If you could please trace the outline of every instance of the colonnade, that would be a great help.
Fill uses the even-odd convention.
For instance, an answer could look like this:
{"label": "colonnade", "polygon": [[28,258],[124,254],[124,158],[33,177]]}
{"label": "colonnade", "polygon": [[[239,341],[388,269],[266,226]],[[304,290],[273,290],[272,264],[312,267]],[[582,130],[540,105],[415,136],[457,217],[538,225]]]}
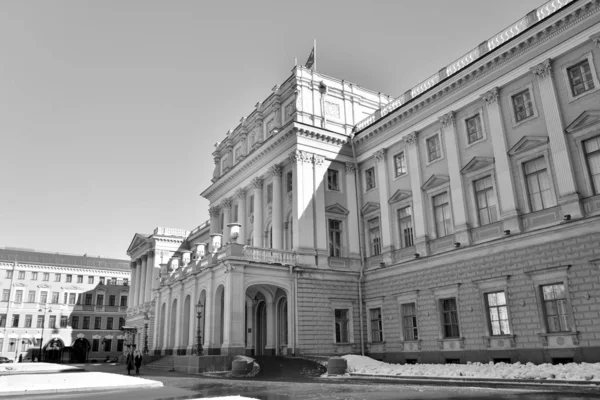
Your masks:
{"label": "colonnade", "polygon": [[157,263],[154,250],[150,250],[131,262],[131,284],[130,297],[128,307],[137,307],[151,301],[152,299],[152,289],[156,289],[159,283],[160,267]]}

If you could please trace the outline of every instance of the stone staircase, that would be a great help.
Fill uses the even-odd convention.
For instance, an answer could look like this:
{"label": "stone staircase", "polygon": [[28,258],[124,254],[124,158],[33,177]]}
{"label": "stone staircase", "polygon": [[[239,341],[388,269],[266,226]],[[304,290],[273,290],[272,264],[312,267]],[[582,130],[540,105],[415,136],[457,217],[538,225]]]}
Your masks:
{"label": "stone staircase", "polygon": [[152,370],[167,371],[174,371],[174,362],[175,356],[164,356],[156,360],[151,362],[145,365],[145,368]]}

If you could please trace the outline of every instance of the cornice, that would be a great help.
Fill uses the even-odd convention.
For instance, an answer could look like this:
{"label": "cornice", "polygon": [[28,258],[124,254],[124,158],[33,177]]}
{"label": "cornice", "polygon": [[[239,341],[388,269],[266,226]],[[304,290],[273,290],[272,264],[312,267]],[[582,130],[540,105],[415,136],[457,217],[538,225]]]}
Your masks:
{"label": "cornice", "polygon": [[[102,269],[84,266],[77,267],[69,266],[64,266],[41,264],[33,264],[17,262],[16,269],[41,272],[54,272],[67,273],[80,274],[84,271],[90,274],[94,274],[105,275],[109,272],[116,275],[121,274],[129,276],[131,271],[125,270]],[[15,262],[0,262],[0,267],[8,267],[13,268]]]}

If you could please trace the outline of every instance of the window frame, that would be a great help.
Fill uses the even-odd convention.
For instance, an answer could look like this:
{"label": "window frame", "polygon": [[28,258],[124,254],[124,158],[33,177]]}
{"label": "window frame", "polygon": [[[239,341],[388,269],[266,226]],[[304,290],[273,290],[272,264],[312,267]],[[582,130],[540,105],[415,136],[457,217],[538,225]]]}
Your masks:
{"label": "window frame", "polygon": [[[398,309],[400,328],[400,340],[405,348],[405,343],[415,343],[416,347],[411,345],[409,349],[403,348],[403,350],[408,350],[413,351],[421,349],[420,329],[419,312],[419,304],[418,299],[419,291],[415,290],[401,294],[396,297],[396,302]],[[406,328],[404,319],[403,308],[404,304],[414,304],[415,310],[415,314],[414,316],[416,325],[411,328],[417,330],[417,339],[411,339],[406,337],[405,332]]]}
{"label": "window frame", "polygon": [[[412,202],[406,202],[406,203],[398,205],[395,209],[398,238],[399,248],[403,249],[415,246],[415,239],[414,228],[415,228]],[[400,214],[401,211],[406,209],[410,207],[410,215],[407,217],[403,217],[402,220],[410,220],[411,238],[411,244],[407,246],[404,240],[405,236],[402,231],[402,228]]]}
{"label": "window frame", "polygon": [[543,156],[547,167],[547,171],[549,171],[549,178],[551,189],[551,194],[555,205],[544,210],[554,207],[558,205],[555,184],[554,174],[552,164],[548,161],[550,160],[549,155],[548,143],[547,142],[542,145],[536,146],[529,150],[513,155],[513,159],[517,166],[520,187],[522,196],[523,204],[522,203],[523,214],[533,213],[530,204],[529,193],[527,185],[524,164]]}
{"label": "window frame", "polygon": [[[436,306],[438,317],[438,335],[442,345],[441,348],[445,350],[449,350],[444,345],[451,342],[460,342],[460,346],[454,350],[459,350],[464,347],[464,338],[463,331],[464,325],[461,319],[461,312],[459,292],[460,284],[454,284],[433,288],[433,294]],[[442,305],[442,300],[450,299],[452,297],[456,303],[456,308],[458,328],[458,337],[445,337],[443,314]]]}
{"label": "window frame", "polygon": [[[332,341],[334,346],[339,345],[347,345],[354,344],[354,322],[353,318],[354,314],[354,303],[352,300],[334,299],[330,299],[330,303],[332,322]],[[347,310],[348,314],[347,324],[348,330],[348,341],[346,342],[341,341],[339,342],[337,341],[336,330],[336,320],[335,311],[338,310]]]}
{"label": "window frame", "polygon": [[[386,335],[385,336],[384,311],[384,302],[382,297],[378,297],[365,301],[365,315],[367,319],[367,342],[372,345],[377,345],[384,344]],[[380,338],[373,338],[373,325],[372,311],[379,309],[379,315],[380,317],[378,321],[379,325],[378,330]]]}
{"label": "window frame", "polygon": [[586,139],[581,141],[582,153],[582,160],[585,166],[586,175],[589,182],[589,188],[592,196],[600,195],[600,184],[596,188],[592,174],[589,161],[588,159],[588,155],[592,154],[600,158],[600,149],[595,151],[591,153],[587,153],[587,151],[585,147],[585,143],[592,140],[596,140],[600,141],[600,132],[598,135],[590,137]]}
{"label": "window frame", "polygon": [[[507,93],[507,97],[513,128],[533,120],[538,117],[537,104],[536,106],[535,95],[533,89],[533,82],[531,81],[526,84],[514,89]],[[522,120],[517,121],[516,113],[513,98],[517,95],[528,90],[532,106],[532,115]]]}
{"label": "window frame", "polygon": [[[553,182],[554,181],[549,160],[546,156],[542,154],[520,162],[520,169],[522,174],[522,178],[524,190],[524,197],[526,209],[530,212],[537,212],[546,210],[557,206],[557,200]],[[528,181],[528,177],[533,175],[533,173],[527,174],[525,164],[527,164],[538,160],[542,159],[545,164],[545,170],[548,176],[548,179],[550,183],[550,204],[546,206],[543,203],[543,196],[542,199],[542,208],[538,210],[534,210],[532,204],[530,188]],[[540,171],[535,171],[536,176],[540,176]]]}
{"label": "window frame", "polygon": [[[436,239],[446,237],[454,234],[454,226],[452,204],[452,199],[449,188],[446,190],[442,190],[438,192],[435,192],[430,195],[432,214],[433,231]],[[439,235],[438,227],[438,223],[436,215],[437,207],[440,207],[442,205],[436,206],[435,199],[445,194],[448,198],[448,199],[446,204],[448,208],[449,219],[443,219],[446,221],[450,220],[450,231],[448,231],[446,227],[446,223],[444,222],[444,228],[445,234],[442,236]],[[444,216],[446,215],[444,212]]]}
{"label": "window frame", "polygon": [[[509,295],[508,284],[509,275],[499,277],[480,280],[474,282],[478,289],[481,306],[484,311],[485,324],[484,325],[484,338],[488,340],[488,342],[492,348],[497,348],[497,340],[505,339],[509,339],[511,348],[515,346],[514,340],[515,334],[511,312],[511,300]],[[487,297],[489,293],[504,292],[506,301],[506,307],[508,322],[510,333],[501,335],[494,335],[493,332],[491,320],[489,313]]]}
{"label": "window frame", "polygon": [[[594,62],[593,51],[589,51],[573,59],[566,62],[560,66],[560,70],[561,70],[568,97],[568,103],[573,102],[581,98],[600,90],[600,82],[597,75],[597,71]],[[568,70],[584,61],[588,61],[592,78],[594,88],[576,95],[573,94],[573,90],[569,76]]]}
{"label": "window frame", "polygon": [[[392,159],[393,163],[394,175],[394,180],[397,179],[408,176],[408,168],[407,155],[405,150],[404,149],[400,151],[393,155]],[[403,166],[404,172],[399,174],[398,173],[398,165],[397,161],[400,156],[402,156],[403,162]]]}
{"label": "window frame", "polygon": [[[369,343],[376,344],[385,343],[384,337],[383,316],[383,311],[381,306],[377,306],[375,307],[371,307],[367,309],[369,317],[369,327],[368,331],[369,337]],[[374,317],[376,310],[378,310],[378,318]],[[379,337],[374,337],[376,333]],[[374,323],[378,324],[374,327]]]}
{"label": "window frame", "polygon": [[[381,255],[383,250],[382,245],[382,236],[381,221],[381,217],[379,212],[373,214],[365,216],[366,224],[365,223],[366,232],[368,240],[368,251],[369,257],[372,257]],[[375,220],[376,218],[378,221],[379,238],[378,239],[378,252],[375,251],[375,245],[372,238],[371,233],[371,227],[370,223]]]}
{"label": "window frame", "polygon": [[[344,246],[344,219],[337,217],[331,217],[327,216],[327,229],[328,249],[328,253],[329,257],[335,257],[337,258],[344,257],[345,253],[344,251],[346,246]],[[332,231],[331,224],[332,220],[339,223],[339,229],[335,232],[339,232],[339,242],[338,244],[339,248],[337,254],[332,254]]]}
{"label": "window frame", "polygon": [[[441,136],[442,138],[441,131],[439,129],[434,132],[428,135],[423,138],[423,148],[425,152],[425,167],[445,159],[445,154]],[[428,141],[433,139],[436,135],[439,145],[439,157],[434,159],[430,159],[430,154],[429,150]]]}
{"label": "window frame", "polygon": [[[483,107],[478,107],[461,118],[465,136],[466,142],[465,148],[469,148],[479,143],[485,142],[487,138],[487,132],[486,125],[484,117],[484,112]],[[468,124],[468,120],[476,117],[479,116],[481,129],[481,136],[475,140],[471,142],[469,137]]]}
{"label": "window frame", "polygon": [[[336,168],[331,167],[327,169],[326,183],[325,187],[326,191],[330,191],[340,193],[342,193],[341,172]],[[335,188],[330,187],[330,172],[335,174],[337,185],[337,187]]]}
{"label": "window frame", "polygon": [[[365,169],[363,174],[364,178],[365,192],[367,192],[378,189],[377,188],[377,169],[375,165],[373,165]],[[368,176],[371,171],[372,173],[372,180],[373,184],[370,188],[368,184],[369,182]]]}

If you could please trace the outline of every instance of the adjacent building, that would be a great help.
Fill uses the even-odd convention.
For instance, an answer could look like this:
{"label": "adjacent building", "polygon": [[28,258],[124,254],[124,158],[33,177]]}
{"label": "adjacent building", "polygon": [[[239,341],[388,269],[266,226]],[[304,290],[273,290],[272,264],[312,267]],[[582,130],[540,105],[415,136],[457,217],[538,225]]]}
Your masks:
{"label": "adjacent building", "polygon": [[55,362],[83,362],[97,360],[114,359],[123,353],[128,342],[123,330],[128,302],[130,273],[128,261],[122,260],[55,253],[47,253],[24,249],[0,248],[0,355],[17,360],[39,358],[40,354],[44,361]]}
{"label": "adjacent building", "polygon": [[[191,232],[157,227],[153,235],[136,235],[128,251],[139,308],[129,318],[147,331],[149,347],[155,354],[192,354],[199,351],[211,355],[260,354],[330,354],[363,353],[392,362],[530,361],[535,362],[600,361],[600,80],[600,0],[550,0],[395,99],[300,66],[215,146],[213,182],[202,194],[210,202],[210,221]],[[142,308],[148,322],[142,326]]]}

